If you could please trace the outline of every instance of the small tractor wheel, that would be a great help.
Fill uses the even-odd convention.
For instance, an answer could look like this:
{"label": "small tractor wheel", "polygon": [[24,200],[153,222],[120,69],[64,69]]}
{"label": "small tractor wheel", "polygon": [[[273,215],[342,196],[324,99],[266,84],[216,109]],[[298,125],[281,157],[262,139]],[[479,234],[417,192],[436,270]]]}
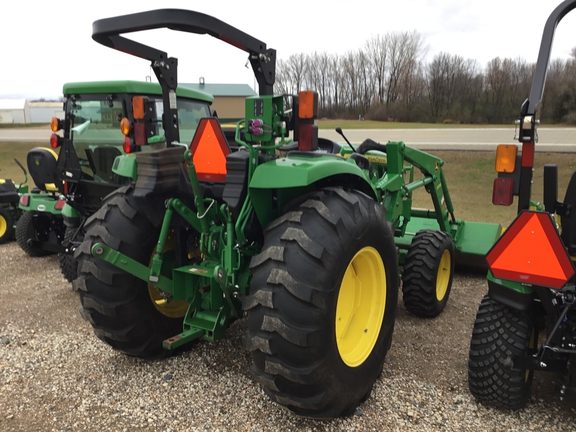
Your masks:
{"label": "small tractor wheel", "polygon": [[447,303],[451,289],[454,269],[454,247],[452,239],[449,234],[441,231],[431,230],[421,230],[414,237],[407,253],[402,276],[402,288],[404,305],[409,312],[421,317],[433,318],[439,315],[444,309]]}
{"label": "small tractor wheel", "polygon": [[143,211],[134,207],[131,202],[132,186],[126,186],[115,191],[105,199],[101,208],[86,221],[84,241],[75,251],[75,258],[79,261],[78,277],[73,283],[74,289],[79,291],[82,305],[81,314],[92,325],[96,336],[115,349],[132,356],[147,358],[163,356],[168,352],[161,346],[164,340],[181,332],[183,319],[187,309],[187,302],[183,308],[181,302],[171,302],[159,301],[158,290],[139,278],[91,255],[91,248],[96,243],[103,243],[141,263],[148,265],[158,239],[160,228],[152,225]]}
{"label": "small tractor wheel", "polygon": [[[59,265],[61,272],[64,277],[68,282],[72,282],[77,278],[78,274],[78,262],[74,258],[72,253],[63,252],[58,254]],[[72,238],[74,234],[77,230],[77,228],[66,227],[64,237],[63,244],[67,244]],[[77,243],[78,242],[82,242],[83,238],[83,234],[79,232],[75,239]]]}
{"label": "small tractor wheel", "polygon": [[8,209],[4,207],[0,207],[0,244],[6,243],[12,238],[14,230],[14,223],[12,215]]}
{"label": "small tractor wheel", "polygon": [[374,383],[382,370],[385,357],[390,347],[396,314],[399,282],[397,256],[391,225],[386,221],[384,208],[364,194],[354,190],[346,191],[340,188],[326,188],[308,195],[295,206],[267,227],[263,249],[251,262],[252,275],[251,294],[245,298],[243,306],[248,312],[248,328],[243,344],[252,354],[252,374],[272,400],[303,416],[317,418],[329,418],[351,415],[358,404],[368,398]]}
{"label": "small tractor wheel", "polygon": [[501,409],[520,409],[526,406],[530,394],[534,370],[511,368],[512,355],[523,355],[536,352],[537,344],[537,331],[533,321],[528,314],[514,310],[486,296],[482,299],[476,318],[473,329],[470,347],[468,367],[468,378],[469,388],[473,396],[479,401]]}
{"label": "small tractor wheel", "polygon": [[50,222],[47,216],[40,214],[37,215],[37,221],[34,220],[34,212],[30,211],[25,211],[17,222],[16,229],[16,240],[21,249],[27,254],[32,257],[39,257],[53,254],[50,251],[28,244],[28,239],[39,240],[38,228],[35,223],[39,223],[48,227],[50,226]]}

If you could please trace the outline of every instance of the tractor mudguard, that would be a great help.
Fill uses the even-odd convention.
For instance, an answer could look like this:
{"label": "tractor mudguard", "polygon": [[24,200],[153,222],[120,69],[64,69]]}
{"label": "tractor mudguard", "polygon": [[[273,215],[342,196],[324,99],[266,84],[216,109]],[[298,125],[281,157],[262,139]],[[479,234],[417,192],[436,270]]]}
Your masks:
{"label": "tractor mudguard", "polygon": [[135,181],[137,180],[137,173],[138,167],[135,155],[133,154],[127,154],[127,155],[116,156],[112,169],[112,171],[116,174],[123,177],[129,178]]}
{"label": "tractor mudguard", "polygon": [[62,214],[64,225],[67,227],[78,227],[80,224],[80,216],[76,209],[75,209],[67,203],[66,203],[62,209]]}
{"label": "tractor mudguard", "polygon": [[[264,226],[282,213],[283,206],[293,199],[318,188],[319,184],[323,186],[341,186],[358,190],[377,200],[377,195],[373,186],[369,181],[367,171],[363,170],[352,160],[345,159],[337,155],[316,153],[293,152],[285,157],[273,160],[259,165],[255,170],[249,185],[249,191],[250,197],[260,223]],[[276,201],[276,206],[270,206],[270,202]]]}
{"label": "tractor mudguard", "polygon": [[[54,215],[61,215],[62,211],[62,208],[59,209],[55,207],[59,200],[54,196],[41,193],[30,193],[22,195],[18,206],[21,210],[26,211],[35,211],[53,214]],[[23,205],[26,201],[28,205]],[[27,201],[25,197],[28,197]]]}
{"label": "tractor mudguard", "polygon": [[534,299],[534,292],[531,286],[524,285],[520,283],[495,278],[489,270],[487,277],[489,291],[488,293],[489,297],[496,301],[514,309],[521,311],[528,311],[532,306]]}
{"label": "tractor mudguard", "polygon": [[375,190],[368,180],[366,173],[351,160],[347,160],[336,155],[328,154],[297,152],[293,152],[285,157],[273,160],[260,165],[256,168],[250,183],[250,189],[273,189],[305,187],[327,178],[340,175],[349,175],[355,177],[365,185],[366,191],[371,191],[370,195],[376,196]]}

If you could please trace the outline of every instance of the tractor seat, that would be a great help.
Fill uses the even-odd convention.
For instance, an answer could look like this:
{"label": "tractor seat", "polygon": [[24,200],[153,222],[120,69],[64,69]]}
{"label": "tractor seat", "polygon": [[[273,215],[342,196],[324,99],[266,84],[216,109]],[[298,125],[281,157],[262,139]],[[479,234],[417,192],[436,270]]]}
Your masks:
{"label": "tractor seat", "polygon": [[569,254],[572,256],[576,256],[576,170],[571,177],[566,192],[563,204],[568,211],[561,215],[561,225],[562,229],[561,233],[561,237],[564,244],[568,249]]}
{"label": "tractor seat", "polygon": [[122,154],[118,148],[110,146],[95,148],[92,153],[92,157],[95,167],[94,177],[102,179],[105,183],[117,183],[118,178],[117,174],[112,171],[112,168],[116,157]]}
{"label": "tractor seat", "polygon": [[28,170],[37,188],[45,192],[58,192],[58,177],[57,164],[58,156],[54,150],[41,147],[43,148],[34,148],[29,151],[27,155],[27,164]]}
{"label": "tractor seat", "polygon": [[15,186],[11,179],[0,179],[0,203],[8,203],[13,204],[19,202],[19,196]]}

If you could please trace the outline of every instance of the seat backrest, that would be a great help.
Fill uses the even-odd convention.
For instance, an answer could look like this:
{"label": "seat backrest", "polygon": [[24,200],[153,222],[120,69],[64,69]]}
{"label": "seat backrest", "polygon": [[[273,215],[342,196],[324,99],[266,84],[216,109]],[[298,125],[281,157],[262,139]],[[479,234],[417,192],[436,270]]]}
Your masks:
{"label": "seat backrest", "polygon": [[123,153],[116,147],[107,146],[105,147],[96,147],[93,151],[93,159],[96,170],[94,174],[99,177],[104,181],[114,183],[117,175],[112,170],[115,159]]}
{"label": "seat backrest", "polygon": [[561,216],[561,226],[562,228],[561,237],[571,256],[576,255],[576,170],[572,175],[569,182],[564,200],[564,205],[568,210],[567,214]]}
{"label": "seat backrest", "polygon": [[27,155],[27,164],[28,170],[37,188],[43,191],[56,192],[58,189],[57,185],[59,181],[58,178],[57,164],[58,156],[55,151],[49,148],[39,148],[30,149]]}

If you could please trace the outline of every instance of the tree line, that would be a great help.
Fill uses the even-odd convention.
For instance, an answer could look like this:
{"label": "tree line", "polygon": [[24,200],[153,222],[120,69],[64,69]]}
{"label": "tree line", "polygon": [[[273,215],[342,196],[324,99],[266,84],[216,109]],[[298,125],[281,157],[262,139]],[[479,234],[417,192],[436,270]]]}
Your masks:
{"label": "tree line", "polygon": [[[341,54],[320,53],[291,55],[287,60],[278,59],[275,91],[284,94],[296,94],[299,90],[312,89],[319,93],[319,117],[354,119],[363,118],[372,120],[447,123],[477,123],[504,124],[513,122],[518,116],[521,104],[529,95],[535,65],[520,58],[493,58],[484,67],[475,60],[443,52],[436,54],[429,63],[424,60],[427,49],[423,36],[414,30],[378,35],[366,41],[362,48]],[[541,122],[576,124],[576,48],[573,48],[570,59],[551,61],[540,111]]]}

